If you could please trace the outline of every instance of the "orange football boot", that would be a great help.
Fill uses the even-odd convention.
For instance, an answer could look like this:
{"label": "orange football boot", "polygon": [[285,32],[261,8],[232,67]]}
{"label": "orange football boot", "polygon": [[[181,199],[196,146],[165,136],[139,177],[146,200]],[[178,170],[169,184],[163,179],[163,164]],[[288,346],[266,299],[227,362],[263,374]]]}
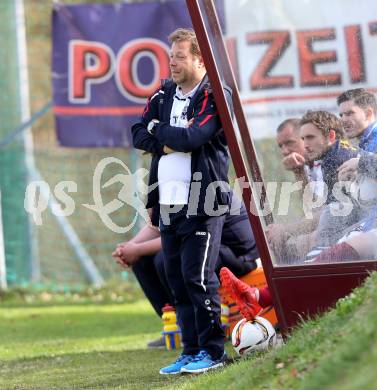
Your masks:
{"label": "orange football boot", "polygon": [[220,276],[221,284],[230,297],[234,300],[242,316],[248,320],[253,320],[263,309],[258,302],[258,298],[259,292],[257,288],[250,286],[236,277],[227,267],[222,267],[220,271]]}

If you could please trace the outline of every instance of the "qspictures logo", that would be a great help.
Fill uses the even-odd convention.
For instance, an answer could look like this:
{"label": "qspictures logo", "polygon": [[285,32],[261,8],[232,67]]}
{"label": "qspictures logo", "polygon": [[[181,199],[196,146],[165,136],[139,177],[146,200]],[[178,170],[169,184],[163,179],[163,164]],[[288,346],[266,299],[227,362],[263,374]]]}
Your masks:
{"label": "qspictures logo", "polygon": [[[206,188],[202,188],[201,173],[195,171],[190,188],[187,207],[187,216],[198,216],[200,194],[205,192],[204,213],[209,216],[218,216],[230,212],[231,215],[240,215],[242,194],[245,188],[250,188],[254,199],[247,207],[253,215],[264,217],[271,214],[282,216],[288,215],[292,194],[297,191],[301,192],[302,209],[306,219],[313,219],[313,211],[318,210],[326,204],[329,192],[325,183],[323,183],[323,196],[315,195],[315,183],[291,182],[269,182],[265,183],[257,182],[249,182],[243,177],[235,179],[232,189],[227,182],[217,181],[210,183]],[[147,224],[150,219],[143,200],[147,197],[149,193],[157,188],[158,182],[148,186],[145,182],[149,172],[142,167],[133,173],[122,160],[114,157],[106,157],[97,164],[92,177],[92,199],[79,205],[96,213],[107,228],[116,233],[123,234],[131,230],[138,221],[139,215]],[[58,183],[52,192],[48,183],[42,180],[32,182],[27,185],[24,202],[24,209],[31,214],[36,225],[43,225],[43,213],[49,208],[54,215],[62,217],[69,217],[76,211],[76,205],[74,199],[68,194],[78,192],[78,184],[73,181],[62,181]],[[331,192],[335,201],[329,205],[330,213],[335,216],[346,216],[350,214],[358,199],[357,187],[353,188],[353,182],[337,182]],[[170,216],[180,211],[185,206],[181,204],[161,207],[161,219],[165,225],[170,225]],[[134,212],[133,216],[124,226],[120,226],[114,222],[114,215],[124,212],[125,208],[131,208]],[[233,193],[232,204],[215,207],[217,191]],[[120,189],[115,199],[104,204],[103,191],[116,183],[120,184]],[[120,166],[123,173],[118,173],[102,184],[104,173],[111,163]],[[172,192],[176,191],[182,184],[177,182],[169,182]]]}
{"label": "qspictures logo", "polygon": [[[123,163],[120,159],[112,157],[106,157],[99,162],[94,171],[92,183],[93,183],[93,204],[84,203],[80,205],[97,213],[104,225],[113,232],[123,234],[132,229],[135,225],[139,216],[147,223],[149,220],[148,213],[142,200],[148,193],[149,187],[145,184],[144,179],[148,174],[148,170],[141,168],[132,173],[125,163]],[[27,212],[31,214],[36,225],[43,225],[42,214],[49,208],[56,216],[69,217],[76,211],[76,205],[73,199],[68,193],[72,193],[77,192],[78,186],[76,182],[72,181],[62,181],[57,184],[52,192],[47,182],[43,181],[33,181],[27,186],[24,201],[24,207]],[[134,217],[124,226],[117,225],[113,220],[112,215],[117,212],[122,212],[122,208],[128,206],[134,209]],[[121,183],[121,188],[116,198],[105,204],[102,195],[102,190],[111,186],[117,183]],[[117,164],[123,169],[124,173],[117,174],[101,185],[101,181],[105,170],[111,164]]]}

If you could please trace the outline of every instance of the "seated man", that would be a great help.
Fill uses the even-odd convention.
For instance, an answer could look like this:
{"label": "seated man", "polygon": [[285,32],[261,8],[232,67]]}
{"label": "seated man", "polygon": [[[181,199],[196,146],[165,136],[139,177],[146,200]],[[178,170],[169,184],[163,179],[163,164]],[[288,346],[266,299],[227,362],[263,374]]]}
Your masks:
{"label": "seated man", "polygon": [[[371,93],[363,88],[357,88],[355,89],[347,90],[337,97],[337,102],[342,124],[348,138],[359,146],[361,156],[366,152],[377,153],[377,100],[373,93]],[[320,249],[336,243],[342,236],[345,229],[354,224],[358,221],[368,216],[369,212],[368,208],[364,207],[359,208],[356,201],[350,214],[345,216],[337,216],[332,214],[328,208],[322,213],[319,225],[319,230],[315,242],[315,247]],[[359,163],[359,159],[352,159],[339,168],[339,180],[346,181],[353,179]],[[366,174],[362,171],[367,169],[363,161],[363,156],[360,161],[360,174]],[[363,184],[364,189],[368,188],[367,183]],[[350,171],[354,176],[349,176]]]}
{"label": "seated man", "polygon": [[[141,286],[146,296],[159,316],[162,316],[162,307],[167,303],[174,303],[173,299],[170,293],[165,274],[163,259],[163,253],[161,249],[161,241],[159,231],[156,225],[158,224],[158,208],[152,209],[152,225],[145,225],[132,240],[119,244],[113,254],[119,264],[124,267],[132,266],[133,271]],[[222,266],[227,266],[238,276],[243,276],[257,267],[255,260],[259,257],[254,238],[250,225],[245,207],[242,202],[239,206],[240,211],[239,215],[227,214],[222,233],[219,257],[216,268],[217,275]],[[148,344],[149,347],[161,347],[165,345],[163,337]],[[240,202],[234,196],[233,202]],[[233,207],[234,211],[239,207]]]}
{"label": "seated man", "polygon": [[282,164],[287,171],[291,171],[295,175],[296,181],[306,181],[304,169],[305,159],[305,150],[303,142],[300,136],[300,119],[296,118],[290,118],[283,121],[277,128],[276,141],[281,152],[282,156]]}
{"label": "seated man", "polygon": [[[300,199],[303,195],[303,188],[308,182],[304,169],[305,161],[305,150],[304,143],[300,136],[300,118],[288,118],[279,124],[276,131],[276,142],[281,153],[281,163],[285,170],[293,173],[296,183],[300,184],[301,189],[294,197],[292,202],[291,193],[286,195],[281,193],[280,202],[289,202],[289,207],[288,212],[290,219],[283,218],[277,222],[273,223],[269,225],[266,232],[272,249],[280,253],[279,258],[287,261],[291,261],[300,258],[294,251],[286,250],[290,254],[281,253],[280,250],[289,239],[292,233],[298,230],[303,234],[310,232],[314,229],[310,220],[304,227],[301,219],[296,230],[292,223],[292,212],[295,216],[294,219],[301,218],[302,212],[299,205]],[[284,200],[283,196],[288,196],[288,200]],[[287,223],[290,228],[287,231]],[[292,182],[292,187],[296,184]]]}
{"label": "seated man", "polygon": [[[357,156],[357,151],[348,144],[344,139],[345,135],[339,119],[334,115],[325,111],[308,111],[300,121],[300,135],[304,143],[306,164],[304,168],[312,194],[316,204],[328,204],[336,200],[333,191],[337,178],[337,169],[346,161]],[[312,245],[311,236],[304,236],[306,240],[299,240],[300,246],[297,245],[297,235],[305,233],[310,233],[314,231],[318,223],[320,213],[322,208],[313,209],[313,218],[281,226],[274,224],[267,227],[267,237],[275,253],[279,255],[279,261],[286,263],[292,262],[292,260],[302,260]],[[281,239],[281,235],[277,234],[282,230],[284,231],[284,240]]]}
{"label": "seated man", "polygon": [[[372,153],[364,153],[359,157],[353,158],[347,161],[339,167],[339,180],[348,180],[355,179],[357,174],[361,174],[370,180],[366,182],[367,188],[365,189],[361,188],[361,193],[367,195],[359,199],[361,207],[364,201],[369,209],[368,215],[346,230],[342,232],[342,236],[336,244],[312,254],[312,257],[305,261],[315,264],[345,261],[372,260],[377,260],[377,155]],[[228,268],[224,267],[220,272],[221,283],[223,287],[236,303],[242,315],[249,320],[252,319],[261,312],[263,308],[273,305],[273,302],[269,287],[260,289],[249,286],[237,278]],[[375,204],[370,204],[371,199]]]}
{"label": "seated man", "polygon": [[[364,200],[369,211],[368,215],[360,220],[355,224],[344,231],[342,236],[336,244],[314,253],[304,262],[309,262],[315,264],[345,261],[372,260],[377,260],[377,155],[372,153],[364,153],[359,157],[351,159],[344,163],[339,169],[339,180],[354,179],[357,174],[361,174],[366,178],[371,179],[367,184],[367,189],[361,189],[361,192],[367,195],[359,200],[361,208]],[[220,272],[221,283],[223,287],[236,303],[242,315],[247,319],[251,319],[260,313],[262,309],[273,304],[272,297],[268,287],[261,289],[251,287],[237,278],[228,268],[224,267]],[[372,199],[373,205],[369,203]]]}
{"label": "seated man", "polygon": [[349,145],[344,132],[341,122],[334,114],[324,111],[308,111],[303,117],[300,122],[301,127],[300,132],[304,145],[306,153],[306,164],[304,168],[306,172],[308,180],[311,185],[314,196],[318,198],[324,198],[326,204],[336,200],[333,193],[334,186],[337,181],[337,169],[346,161],[357,156],[357,150]]}
{"label": "seated man", "polygon": [[377,153],[377,100],[374,94],[363,88],[357,88],[355,89],[347,90],[337,97],[337,103],[339,107],[339,113],[344,128],[348,138],[356,141],[360,149],[368,152]]}

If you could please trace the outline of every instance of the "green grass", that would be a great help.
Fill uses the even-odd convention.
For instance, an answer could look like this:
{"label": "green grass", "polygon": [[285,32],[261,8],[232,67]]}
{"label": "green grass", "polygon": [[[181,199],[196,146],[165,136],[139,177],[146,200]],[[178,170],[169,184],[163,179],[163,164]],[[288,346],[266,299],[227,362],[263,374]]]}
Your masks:
{"label": "green grass", "polygon": [[316,318],[303,324],[292,335],[283,347],[263,355],[242,360],[226,369],[219,372],[197,378],[189,383],[178,386],[179,389],[214,388],[218,389],[308,389],[313,390],[326,389],[358,390],[362,389],[369,390],[377,388],[377,275],[375,272],[362,288],[356,290],[346,298],[339,301],[334,309],[321,318]]}
{"label": "green grass", "polygon": [[147,342],[159,336],[161,328],[161,321],[154,313],[147,302],[140,300],[131,304],[71,305],[19,307],[12,308],[8,306],[0,309],[0,389],[25,389],[120,388],[135,388],[145,385],[141,388],[154,388],[166,385],[167,381],[158,375],[158,368],[171,360],[176,352],[158,351],[148,351],[144,348]]}
{"label": "green grass", "polygon": [[271,352],[241,360],[219,371],[195,377],[189,376],[166,377],[158,375],[158,369],[175,358],[176,352],[146,350],[145,346],[148,341],[158,337],[161,327],[160,321],[146,301],[140,300],[124,304],[107,303],[103,304],[31,305],[0,306],[0,389],[154,389],[158,388],[193,389],[322,389],[377,389],[377,273],[375,273],[361,289],[357,289],[348,297],[338,302],[336,308],[321,318],[316,318],[303,324],[293,333],[284,346]]}

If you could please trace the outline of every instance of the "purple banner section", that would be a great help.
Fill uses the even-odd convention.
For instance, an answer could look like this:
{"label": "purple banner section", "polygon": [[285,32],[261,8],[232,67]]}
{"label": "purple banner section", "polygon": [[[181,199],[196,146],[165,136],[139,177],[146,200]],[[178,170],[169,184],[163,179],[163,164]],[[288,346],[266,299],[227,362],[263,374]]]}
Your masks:
{"label": "purple banner section", "polygon": [[192,27],[185,0],[172,0],[161,3],[114,4],[98,5],[55,5],[53,13],[53,40],[52,73],[54,109],[58,141],[62,146],[75,147],[130,147],[130,127],[139,118],[148,96],[159,87],[161,79],[169,77],[169,44],[166,37],[178,27]]}

